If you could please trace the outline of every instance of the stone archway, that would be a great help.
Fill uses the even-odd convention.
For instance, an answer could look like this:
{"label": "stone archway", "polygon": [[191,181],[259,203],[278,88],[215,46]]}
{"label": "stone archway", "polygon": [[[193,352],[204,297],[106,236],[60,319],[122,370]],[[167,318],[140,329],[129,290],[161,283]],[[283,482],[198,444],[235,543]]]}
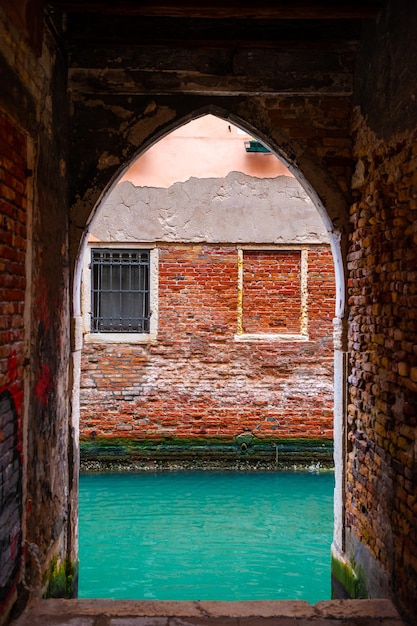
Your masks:
{"label": "stone archway", "polygon": [[[130,162],[168,133],[192,119],[210,113],[227,120],[247,130],[268,146],[278,157],[282,159],[310,196],[323,219],[329,232],[335,263],[337,287],[337,299],[334,323],[335,349],[334,367],[335,375],[335,388],[334,419],[336,480],[335,499],[335,525],[333,549],[336,555],[342,556],[344,545],[344,517],[346,448],[345,443],[345,405],[344,401],[346,384],[345,279],[345,261],[348,229],[347,202],[332,172],[324,170],[317,158],[305,145],[289,139],[288,134],[272,126],[259,104],[244,99],[232,100],[235,106],[226,108],[217,104],[210,104],[185,112],[168,108],[162,103],[148,104],[139,120],[134,119],[127,125],[123,134],[128,148],[118,143],[118,151],[100,151],[92,146],[90,161],[96,159],[97,171],[89,186],[80,190],[79,199],[72,207],[72,255],[74,282],[74,305],[73,364],[74,378],[73,423],[76,430],[78,422],[78,382],[81,342],[81,329],[79,288],[81,271],[80,256],[88,230],[88,226],[103,197],[112,187]],[[130,154],[130,159],[123,161],[125,154]],[[107,176],[107,183],[100,189],[102,183]]]}

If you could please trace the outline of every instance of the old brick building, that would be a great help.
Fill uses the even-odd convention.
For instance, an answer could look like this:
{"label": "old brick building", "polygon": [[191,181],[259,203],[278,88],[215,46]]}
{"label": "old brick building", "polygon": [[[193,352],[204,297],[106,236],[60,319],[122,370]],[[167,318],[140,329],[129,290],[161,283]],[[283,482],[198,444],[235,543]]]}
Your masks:
{"label": "old brick building", "polygon": [[0,285],[1,553],[0,601],[3,622],[11,610],[34,596],[72,594],[76,588],[79,370],[81,352],[80,257],[96,207],[133,159],[172,130],[208,112],[242,127],[282,157],[313,201],[325,221],[335,258],[336,302],[334,317],[334,431],[336,476],[333,569],[335,589],[348,591],[353,596],[390,597],[412,624],[416,622],[417,566],[416,392],[417,388],[416,320],[417,101],[415,92],[417,9],[414,1],[370,0],[337,4],[325,2],[195,3],[77,2],[73,0],[3,0],[0,9],[0,177],[1,199]]}
{"label": "old brick building", "polygon": [[[324,224],[301,185],[272,154],[246,152],[243,133],[223,120],[207,115],[157,144],[147,155],[143,168],[138,160],[100,207],[92,226],[84,264],[83,287],[84,340],[80,389],[80,435],[82,456],[94,457],[149,454],[173,458],[174,454],[208,455],[245,452],[244,458],[261,456],[275,460],[277,448],[282,461],[305,459],[307,463],[331,456],[333,429],[333,360],[334,264]],[[135,278],[137,253],[145,257],[144,276]],[[141,176],[142,186],[135,186],[127,179]],[[150,301],[143,304],[142,282]],[[195,172],[208,170],[204,178],[195,178]],[[165,188],[160,186],[167,177],[174,182]],[[146,320],[138,319],[146,307]],[[240,435],[246,440],[239,446]]]}

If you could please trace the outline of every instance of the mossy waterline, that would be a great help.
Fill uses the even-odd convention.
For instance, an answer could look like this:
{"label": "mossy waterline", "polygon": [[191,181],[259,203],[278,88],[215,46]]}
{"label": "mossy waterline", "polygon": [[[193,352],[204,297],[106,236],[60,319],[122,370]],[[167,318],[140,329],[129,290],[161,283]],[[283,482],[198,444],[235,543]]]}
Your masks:
{"label": "mossy waterline", "polygon": [[351,599],[364,599],[368,598],[367,586],[365,573],[362,567],[353,561],[346,561],[338,558],[332,553],[331,564],[332,587],[334,597],[338,598],[343,597]]}
{"label": "mossy waterline", "polygon": [[233,437],[182,437],[168,436],[157,438],[95,437],[88,439],[84,438],[79,441],[82,465],[90,461],[105,462],[115,462],[176,461],[202,463],[200,462],[214,463],[217,468],[222,466],[229,467],[231,462],[240,461],[246,466],[252,463],[266,463],[272,466],[287,468],[297,464],[306,467],[313,465],[327,467],[333,466],[333,440],[328,439],[259,437],[243,433]]}
{"label": "mossy waterline", "polygon": [[78,562],[67,559],[63,561],[59,561],[57,557],[54,557],[51,562],[47,573],[45,577],[47,581],[47,589],[44,595],[45,598],[65,598],[69,599],[77,597],[78,591],[78,570],[79,566]]}

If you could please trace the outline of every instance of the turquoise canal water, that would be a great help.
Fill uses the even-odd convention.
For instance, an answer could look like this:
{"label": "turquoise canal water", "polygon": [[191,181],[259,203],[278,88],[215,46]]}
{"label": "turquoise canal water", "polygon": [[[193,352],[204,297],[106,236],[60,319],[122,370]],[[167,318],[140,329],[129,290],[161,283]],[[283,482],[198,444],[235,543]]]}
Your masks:
{"label": "turquoise canal water", "polygon": [[334,478],[332,473],[246,473],[181,472],[173,473],[106,474],[80,475],[79,521],[80,563],[79,597],[89,598],[176,600],[254,600],[303,599],[313,603],[330,597],[330,548],[333,526],[333,488]]}

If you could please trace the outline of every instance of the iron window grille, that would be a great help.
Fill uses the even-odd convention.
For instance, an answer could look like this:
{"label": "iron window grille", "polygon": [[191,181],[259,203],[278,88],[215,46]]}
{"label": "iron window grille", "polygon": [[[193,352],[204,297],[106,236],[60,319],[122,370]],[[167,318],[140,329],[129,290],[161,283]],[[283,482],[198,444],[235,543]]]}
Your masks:
{"label": "iron window grille", "polygon": [[105,332],[114,333],[150,333],[150,251],[139,249],[104,249],[98,248],[91,251],[91,300],[92,304],[91,323],[91,333]]}

